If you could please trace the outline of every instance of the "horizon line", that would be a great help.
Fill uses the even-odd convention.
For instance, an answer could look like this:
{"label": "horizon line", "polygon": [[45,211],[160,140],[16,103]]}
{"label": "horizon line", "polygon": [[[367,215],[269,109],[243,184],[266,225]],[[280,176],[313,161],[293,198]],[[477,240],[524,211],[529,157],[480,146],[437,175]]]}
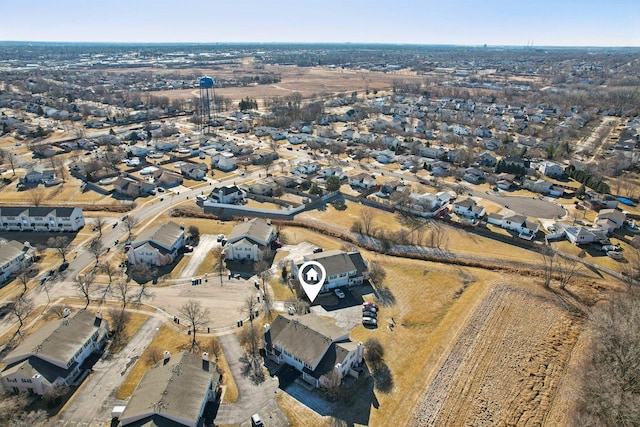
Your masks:
{"label": "horizon line", "polygon": [[466,44],[444,43],[386,42],[325,42],[321,41],[309,42],[311,41],[303,42],[272,41],[268,42],[250,41],[243,41],[239,42],[227,41],[208,42],[186,41],[175,42],[165,41],[130,41],[126,42],[120,41],[64,41],[58,40],[54,41],[34,40],[0,40],[0,44],[70,44],[85,45],[89,44],[100,45],[357,45],[396,46],[407,46],[428,47],[432,46],[453,47],[457,47],[516,48],[536,49],[545,48],[564,48],[587,49],[591,48],[602,49],[627,49],[640,48],[640,45],[543,45],[521,44]]}

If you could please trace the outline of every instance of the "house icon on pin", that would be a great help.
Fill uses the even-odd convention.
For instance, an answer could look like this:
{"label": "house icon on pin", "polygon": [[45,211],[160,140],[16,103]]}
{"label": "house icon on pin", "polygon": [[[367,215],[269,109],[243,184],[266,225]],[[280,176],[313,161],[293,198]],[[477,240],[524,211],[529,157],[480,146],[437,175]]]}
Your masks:
{"label": "house icon on pin", "polygon": [[309,282],[317,282],[318,280],[318,273],[315,268],[311,268],[305,273],[306,281]]}

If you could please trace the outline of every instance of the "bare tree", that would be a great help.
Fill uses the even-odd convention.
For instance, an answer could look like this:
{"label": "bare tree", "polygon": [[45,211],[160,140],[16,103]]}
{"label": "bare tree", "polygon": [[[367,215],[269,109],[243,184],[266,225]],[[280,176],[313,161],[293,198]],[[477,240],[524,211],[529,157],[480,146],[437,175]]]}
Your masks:
{"label": "bare tree", "polygon": [[138,221],[133,215],[129,215],[124,218],[123,223],[125,226],[127,230],[128,234],[128,239],[132,239],[132,230],[138,225]]}
{"label": "bare tree", "polygon": [[99,239],[94,239],[89,246],[88,251],[94,256],[95,260],[96,266],[99,264],[99,260],[100,256],[104,251],[104,246],[102,243]]}
{"label": "bare tree", "polygon": [[260,338],[261,338],[257,327],[252,323],[248,324],[242,330],[239,338],[241,343],[247,352],[252,358],[257,358],[258,354],[259,356]]}
{"label": "bare tree", "polygon": [[68,307],[61,305],[63,304],[56,304],[52,306],[51,306],[49,310],[49,312],[53,314],[57,317],[59,318],[63,318],[65,313],[65,309]]}
{"label": "bare tree", "polygon": [[322,376],[323,389],[329,401],[336,401],[340,391],[342,380],[340,373],[337,369],[333,369]]}
{"label": "bare tree", "polygon": [[119,351],[126,337],[124,331],[128,322],[130,321],[131,315],[128,311],[113,307],[108,310],[108,315],[111,322],[110,324],[111,328],[111,338],[112,340],[110,350],[113,353]]}
{"label": "bare tree", "polygon": [[2,154],[2,158],[6,159],[9,163],[10,166],[12,170],[12,175],[15,176],[15,154],[7,150],[0,150]]}
{"label": "bare tree", "polygon": [[369,262],[368,271],[368,275],[369,281],[372,286],[376,287],[382,285],[386,277],[386,271],[379,262],[373,260]]}
{"label": "bare tree", "polygon": [[196,333],[198,329],[203,328],[209,323],[209,310],[203,308],[200,302],[195,300],[188,300],[179,310],[180,314],[187,320],[187,324],[192,336],[192,347],[196,347]]}
{"label": "bare tree", "polygon": [[54,249],[59,253],[62,258],[62,262],[67,262],[66,257],[70,250],[70,242],[68,236],[54,236],[56,237],[51,237],[47,240],[48,246]]}
{"label": "bare tree", "polygon": [[381,364],[383,360],[384,354],[384,349],[380,341],[376,338],[370,338],[366,340],[364,345],[365,349],[365,358],[374,368]]}
{"label": "bare tree", "polygon": [[219,339],[216,337],[211,337],[208,344],[206,348],[209,353],[215,356],[216,360],[219,358],[222,353],[222,348]]}
{"label": "bare tree", "polygon": [[241,314],[246,314],[249,319],[251,324],[252,323],[258,303],[257,299],[252,295],[248,295],[245,299],[243,305],[239,309]]}
{"label": "bare tree", "polygon": [[364,208],[361,213],[361,219],[363,234],[369,236],[371,235],[373,228],[372,224],[375,217],[375,211],[370,208]]}
{"label": "bare tree", "polygon": [[131,298],[131,286],[129,281],[125,280],[118,280],[113,288],[113,293],[115,297],[121,305],[121,310],[124,311]]}
{"label": "bare tree", "polygon": [[24,325],[24,322],[34,309],[34,305],[32,300],[30,298],[23,294],[11,300],[9,304],[9,309],[12,314],[17,318],[18,322],[18,328],[15,334],[22,336],[21,331]]}
{"label": "bare tree", "polygon": [[557,275],[561,289],[565,290],[568,285],[570,284],[574,277],[578,274],[582,267],[582,264],[574,261],[559,257],[557,265]]}
{"label": "bare tree", "polygon": [[74,278],[74,282],[73,286],[84,299],[85,297],[86,303],[84,309],[87,308],[91,301],[91,294],[93,290],[95,282],[94,281],[95,278],[93,273],[90,273],[83,276],[78,275]]}
{"label": "bare tree", "polygon": [[95,218],[94,223],[95,231],[99,232],[98,233],[99,238],[102,238],[103,228],[106,224],[106,220],[103,217],[99,216]]}
{"label": "bare tree", "polygon": [[29,283],[31,279],[30,274],[30,268],[23,264],[23,266],[18,270],[16,278],[18,282],[22,285],[22,295],[26,294],[26,293],[28,289],[28,283]]}
{"label": "bare tree", "polygon": [[429,240],[430,246],[440,249],[445,246],[448,240],[448,236],[446,234],[444,227],[434,223],[430,229]]}
{"label": "bare tree", "polygon": [[46,196],[45,191],[42,187],[37,187],[32,189],[28,192],[31,201],[34,206],[39,207],[42,203]]}
{"label": "bare tree", "polygon": [[158,363],[159,361],[163,359],[163,352],[160,348],[153,346],[154,347],[149,347],[146,352],[146,356],[147,360],[151,362],[154,365]]}
{"label": "bare tree", "polygon": [[112,283],[113,283],[113,279],[116,275],[120,273],[120,269],[113,264],[108,262],[104,262],[98,265],[98,270],[99,272],[107,275],[108,279],[108,283],[104,291],[105,296],[110,292]]}
{"label": "bare tree", "polygon": [[555,266],[555,254],[551,248],[547,247],[541,252],[543,267],[543,271],[542,269],[544,284],[545,288],[549,289],[551,285],[556,267]]}

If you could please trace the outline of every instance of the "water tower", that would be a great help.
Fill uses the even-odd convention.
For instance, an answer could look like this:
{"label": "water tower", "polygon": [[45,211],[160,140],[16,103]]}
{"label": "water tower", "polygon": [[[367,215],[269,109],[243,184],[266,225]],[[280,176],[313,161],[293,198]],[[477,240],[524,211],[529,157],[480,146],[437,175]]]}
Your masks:
{"label": "water tower", "polygon": [[214,107],[214,114],[215,112],[215,99],[214,84],[215,82],[213,78],[206,76],[200,78],[199,82],[200,94],[200,106],[201,122],[204,129],[205,126],[210,127],[212,118],[211,113],[211,104],[213,101]]}

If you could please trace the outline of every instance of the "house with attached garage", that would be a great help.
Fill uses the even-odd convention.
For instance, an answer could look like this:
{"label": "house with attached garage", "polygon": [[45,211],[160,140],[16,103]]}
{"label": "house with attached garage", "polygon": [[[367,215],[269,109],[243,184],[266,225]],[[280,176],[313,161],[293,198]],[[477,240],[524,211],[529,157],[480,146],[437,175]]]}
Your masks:
{"label": "house with attached garage", "polygon": [[177,224],[171,221],[165,224],[151,228],[143,232],[135,241],[131,243],[131,247],[128,252],[128,262],[133,265],[143,263],[159,266],[172,264],[179,251],[185,244],[185,238],[184,227]]}
{"label": "house with attached garage", "polygon": [[484,217],[486,210],[485,208],[477,204],[476,200],[470,199],[465,199],[453,203],[453,212],[460,216],[463,216],[468,218],[477,219]]}
{"label": "house with attached garage", "polygon": [[205,352],[201,356],[188,352],[183,352],[173,355],[165,350],[163,360],[159,361],[156,366],[146,372],[137,386],[125,408],[118,418],[122,426],[148,426],[197,427],[205,425],[204,413],[207,403],[216,401],[220,394],[220,383],[221,377],[217,370],[217,364],[211,361],[209,354]]}
{"label": "house with attached garage", "polygon": [[142,180],[134,179],[127,177],[120,176],[113,182],[114,192],[120,195],[135,198],[145,195],[150,194],[155,187],[155,185],[151,183]]}
{"label": "house with attached garage", "polygon": [[596,221],[599,222],[605,220],[609,220],[614,224],[614,228],[620,228],[623,226],[626,219],[626,214],[623,212],[616,209],[603,209],[599,211]]}
{"label": "house with attached garage", "polygon": [[205,178],[208,168],[205,164],[199,163],[188,163],[184,162],[180,167],[181,173],[187,178],[195,180],[201,180]]}
{"label": "house with attached garage", "polygon": [[359,174],[352,176],[348,178],[348,182],[350,186],[362,189],[369,189],[376,185],[376,178],[368,174],[364,173],[359,173]]}
{"label": "house with attached garage", "polygon": [[542,179],[538,180],[525,179],[522,184],[523,188],[527,189],[533,192],[554,197],[561,197],[564,193],[564,188],[554,185],[552,182],[543,180]]}
{"label": "house with attached garage", "polygon": [[307,314],[302,316],[286,317],[279,314],[272,323],[264,325],[264,332],[263,341],[266,357],[278,364],[286,364],[301,372],[301,379],[314,387],[319,388],[327,384],[329,378],[335,371],[342,380],[346,375],[358,376],[356,369],[362,364],[364,353],[364,344],[354,342],[349,339],[349,332],[313,314]]}
{"label": "house with attached garage", "polygon": [[3,207],[0,207],[0,230],[7,231],[47,231],[74,232],[84,227],[85,223],[82,209],[70,207]]}
{"label": "house with attached garage", "polygon": [[28,242],[22,243],[14,240],[8,241],[4,239],[0,239],[0,284],[7,280],[11,275],[13,273],[17,272],[23,268],[28,267],[34,261],[35,255],[35,250]]}
{"label": "house with attached garage", "polygon": [[227,186],[215,187],[211,192],[209,198],[213,200],[215,203],[234,204],[246,199],[247,192],[234,185],[232,186]]}
{"label": "house with attached garage", "polygon": [[368,277],[368,264],[359,252],[346,252],[339,250],[332,250],[311,254],[304,256],[302,260],[294,261],[290,261],[290,270],[293,277],[297,279],[301,266],[308,261],[316,261],[322,265],[326,273],[326,278],[321,288],[320,292],[327,292],[339,287],[346,286],[356,286],[362,284],[364,280]]}
{"label": "house with attached garage", "polygon": [[504,216],[493,213],[488,216],[487,222],[491,224],[497,225],[505,229],[518,233],[518,237],[527,240],[531,240],[535,238],[540,226],[539,224],[528,220],[524,215],[510,215]]}
{"label": "house with attached garage", "polygon": [[83,363],[92,353],[101,351],[108,337],[108,322],[103,319],[100,312],[95,314],[82,310],[68,317],[47,323],[28,336],[13,350],[8,353],[2,361],[5,365],[1,373],[1,382],[5,390],[10,393],[19,393],[23,392],[42,396],[57,386],[73,384],[83,373],[81,367]]}
{"label": "house with attached garage", "polygon": [[560,165],[556,163],[548,161],[544,161],[539,164],[539,170],[543,175],[551,177],[560,177],[564,175],[564,168]]}
{"label": "house with attached garage", "polygon": [[225,249],[227,259],[236,260],[259,261],[263,259],[265,250],[270,248],[271,244],[276,239],[276,231],[269,221],[259,218],[255,218],[251,220],[244,219],[245,221],[236,226],[228,236],[228,242]]}

